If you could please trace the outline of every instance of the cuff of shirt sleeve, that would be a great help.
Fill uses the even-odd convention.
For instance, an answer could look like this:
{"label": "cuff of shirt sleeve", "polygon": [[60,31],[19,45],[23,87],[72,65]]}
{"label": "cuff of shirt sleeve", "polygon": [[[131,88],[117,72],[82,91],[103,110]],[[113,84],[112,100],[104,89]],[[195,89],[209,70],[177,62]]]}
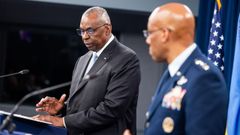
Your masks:
{"label": "cuff of shirt sleeve", "polygon": [[65,117],[63,117],[63,124],[66,129]]}

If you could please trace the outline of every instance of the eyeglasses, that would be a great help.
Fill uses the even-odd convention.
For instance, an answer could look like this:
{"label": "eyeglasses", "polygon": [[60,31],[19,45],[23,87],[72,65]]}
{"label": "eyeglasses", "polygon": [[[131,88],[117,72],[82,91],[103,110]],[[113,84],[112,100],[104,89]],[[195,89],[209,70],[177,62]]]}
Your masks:
{"label": "eyeglasses", "polygon": [[95,32],[95,31],[101,27],[105,26],[106,25],[110,25],[108,24],[104,24],[102,25],[101,25],[95,28],[91,28],[91,27],[86,29],[86,30],[79,28],[81,29],[76,29],[76,31],[79,36],[83,36],[85,32],[90,36],[92,36]]}
{"label": "eyeglasses", "polygon": [[[146,30],[143,30],[143,36],[146,38],[150,37],[149,36],[155,32],[165,29],[163,27],[156,30],[150,31]],[[170,32],[174,31],[172,29],[168,28],[166,29]]]}

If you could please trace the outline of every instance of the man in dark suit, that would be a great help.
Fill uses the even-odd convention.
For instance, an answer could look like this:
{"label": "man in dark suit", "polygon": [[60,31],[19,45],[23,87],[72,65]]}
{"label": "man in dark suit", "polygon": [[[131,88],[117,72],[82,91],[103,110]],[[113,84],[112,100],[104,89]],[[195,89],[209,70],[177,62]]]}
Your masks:
{"label": "man in dark suit", "polygon": [[[140,74],[139,61],[134,51],[117,41],[117,39],[113,36],[111,22],[106,10],[100,7],[93,7],[85,11],[81,18],[80,29],[77,29],[78,34],[82,37],[83,42],[90,51],[78,59],[73,72],[72,81],[68,100],[64,103],[66,95],[62,95],[59,100],[53,97],[44,97],[37,105],[37,111],[42,111],[47,112],[51,115],[41,115],[35,116],[35,119],[51,122],[53,125],[62,127],[64,126],[68,129],[68,133],[74,135],[82,134],[87,135],[119,135],[123,133],[124,129],[129,128],[136,134],[136,110],[139,86],[140,78]],[[55,116],[61,112],[63,117]],[[92,79],[86,79],[86,76],[92,76]]]}
{"label": "man in dark suit", "polygon": [[[226,124],[227,109],[228,95],[224,79],[221,72],[205,57],[194,42],[194,34],[195,22],[194,17],[190,9],[185,5],[177,3],[169,3],[155,9],[151,14],[148,21],[148,30],[143,31],[146,38],[146,42],[149,46],[149,52],[153,60],[157,62],[167,62],[168,66],[161,79],[151,104],[146,114],[146,121],[144,134],[147,135],[224,135]],[[128,135],[130,131],[126,131],[124,135]]]}

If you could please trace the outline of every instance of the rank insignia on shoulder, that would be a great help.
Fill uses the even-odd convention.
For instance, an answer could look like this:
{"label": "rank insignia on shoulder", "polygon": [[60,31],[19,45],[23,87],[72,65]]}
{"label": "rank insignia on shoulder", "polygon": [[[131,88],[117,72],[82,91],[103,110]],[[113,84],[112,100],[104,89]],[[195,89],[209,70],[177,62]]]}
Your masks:
{"label": "rank insignia on shoulder", "polygon": [[208,68],[210,68],[208,64],[202,61],[203,60],[196,59],[195,62],[195,64],[200,66],[200,67],[206,71],[210,69]]}

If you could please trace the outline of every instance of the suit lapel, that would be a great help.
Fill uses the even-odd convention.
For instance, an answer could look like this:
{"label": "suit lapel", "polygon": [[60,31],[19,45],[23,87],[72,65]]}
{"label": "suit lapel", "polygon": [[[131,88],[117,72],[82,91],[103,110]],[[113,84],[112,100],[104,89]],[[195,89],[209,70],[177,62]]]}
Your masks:
{"label": "suit lapel", "polygon": [[169,75],[168,70],[165,70],[165,71],[162,75],[157,87],[157,88],[153,97],[153,100],[148,109],[148,112],[152,112],[152,109],[154,105],[153,101],[155,101],[156,97],[157,99],[158,94],[161,90],[161,86],[162,87],[164,83],[163,84],[164,79],[162,79],[166,77],[164,76],[167,76],[168,73]]}
{"label": "suit lapel", "polygon": [[[103,59],[99,57],[90,70],[88,74],[91,75],[97,74],[97,70],[98,72],[100,68],[106,63],[108,58],[106,57],[107,58],[104,57]],[[77,91],[80,90],[86,83],[88,80],[81,80],[78,86]],[[74,92],[75,94],[76,92],[76,91]]]}
{"label": "suit lapel", "polygon": [[[113,52],[115,47],[117,44],[117,42],[115,38],[109,45],[109,46],[105,48],[105,49],[100,55],[88,73],[89,75],[93,75],[98,73],[97,72],[104,66],[102,65],[105,65],[110,58],[112,53]],[[88,64],[87,64],[91,57],[91,53],[90,56],[83,60],[85,61],[81,63],[84,64],[84,68],[82,69],[80,74],[81,76],[81,78],[79,84],[76,89],[70,97],[69,99],[73,96],[89,81],[92,81],[90,80],[84,80],[82,79],[84,75],[84,71],[85,71]]]}
{"label": "suit lapel", "polygon": [[[74,69],[75,71],[73,78],[73,80],[71,80],[75,82],[72,82],[71,86],[71,89],[69,97],[72,97],[72,96],[77,90],[79,86],[79,82],[81,82],[84,75],[85,69],[86,71],[87,66],[92,54],[92,52],[88,52],[86,55],[80,58],[78,63],[77,64],[76,69]],[[71,98],[67,98],[69,99]]]}
{"label": "suit lapel", "polygon": [[91,75],[92,74],[96,74],[107,61],[108,60],[110,56],[109,53],[105,53],[101,54],[94,64],[90,70],[88,74]]}
{"label": "suit lapel", "polygon": [[161,89],[154,99],[154,100],[150,108],[149,109],[149,114],[150,114],[148,118],[150,119],[159,106],[161,105],[164,95],[171,90],[176,83],[176,81],[180,78],[177,76],[175,76],[173,77],[167,81],[162,85]]}
{"label": "suit lapel", "polygon": [[92,52],[89,52],[85,58],[83,58],[82,62],[79,62],[79,67],[83,66],[82,67],[81,69],[80,67],[79,77],[79,81],[78,81],[79,83],[82,79],[85,73],[87,67],[92,55]]}
{"label": "suit lapel", "polygon": [[91,75],[97,74],[97,73],[103,66],[104,65],[105,65],[112,55],[112,53],[114,50],[114,49],[117,45],[117,40],[115,39],[111,42],[110,42],[109,46],[106,47],[100,55],[99,57],[94,64],[90,70],[88,74]]}

